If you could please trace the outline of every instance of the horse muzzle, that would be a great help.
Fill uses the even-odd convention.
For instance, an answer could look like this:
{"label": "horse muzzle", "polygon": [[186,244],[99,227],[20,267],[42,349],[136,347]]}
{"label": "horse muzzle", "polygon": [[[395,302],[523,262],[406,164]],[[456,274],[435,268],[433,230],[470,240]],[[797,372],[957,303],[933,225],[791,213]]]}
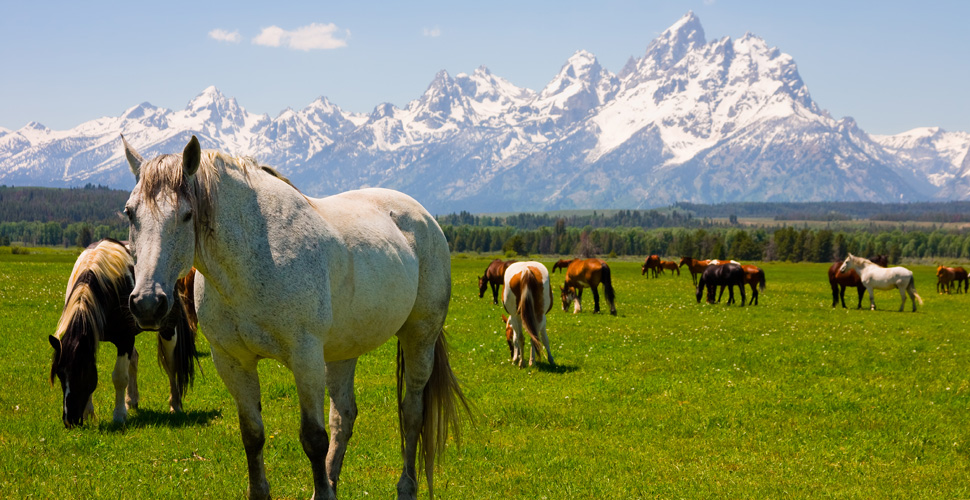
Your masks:
{"label": "horse muzzle", "polygon": [[167,316],[171,308],[171,302],[166,294],[156,285],[155,290],[149,291],[133,291],[129,298],[129,308],[139,327],[144,330],[159,330],[162,324],[163,319]]}

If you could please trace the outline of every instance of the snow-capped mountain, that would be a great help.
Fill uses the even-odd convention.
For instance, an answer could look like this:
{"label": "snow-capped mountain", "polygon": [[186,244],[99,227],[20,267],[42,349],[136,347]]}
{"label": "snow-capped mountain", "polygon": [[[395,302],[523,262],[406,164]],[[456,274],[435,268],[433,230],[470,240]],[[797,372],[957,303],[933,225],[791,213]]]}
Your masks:
{"label": "snow-capped mountain", "polygon": [[587,51],[576,52],[541,91],[521,88],[481,67],[470,74],[437,73],[424,93],[403,108],[381,103],[369,114],[349,113],[322,97],[300,110],[287,109],[275,117],[252,114],[211,86],[177,112],[142,103],[115,117],[100,118],[66,131],[53,131],[35,122],[15,131],[0,128],[0,184],[66,186],[95,183],[128,189],[133,185],[118,137],[121,133],[146,156],[180,151],[192,133],[208,148],[252,156],[279,169],[307,194],[320,196],[365,186],[384,186],[406,191],[436,213],[460,210],[482,212],[580,208],[629,208],[658,206],[676,202],[866,200],[887,202],[932,199],[970,199],[970,133],[924,128],[893,136],[870,136],[850,118],[835,119],[813,101],[793,59],[752,34],[707,42],[699,19],[690,12],[649,43],[643,56],[631,59],[617,75],[609,72]]}

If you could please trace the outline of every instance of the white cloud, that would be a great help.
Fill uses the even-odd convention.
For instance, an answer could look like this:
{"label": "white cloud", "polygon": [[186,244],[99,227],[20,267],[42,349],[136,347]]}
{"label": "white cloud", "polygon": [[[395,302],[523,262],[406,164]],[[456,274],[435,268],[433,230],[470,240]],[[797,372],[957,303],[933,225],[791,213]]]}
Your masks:
{"label": "white cloud", "polygon": [[221,29],[214,29],[208,33],[208,36],[213,39],[221,42],[232,43],[239,43],[242,39],[242,38],[238,31],[229,32],[225,30]]}
{"label": "white cloud", "polygon": [[350,34],[349,30],[341,30],[334,23],[324,24],[311,23],[313,24],[288,31],[274,25],[263,29],[251,42],[255,44],[272,47],[281,47],[306,51],[318,49],[324,50],[345,47]]}
{"label": "white cloud", "polygon": [[434,28],[424,28],[423,31],[423,35],[427,37],[438,37],[441,35],[441,31],[439,27],[435,26]]}

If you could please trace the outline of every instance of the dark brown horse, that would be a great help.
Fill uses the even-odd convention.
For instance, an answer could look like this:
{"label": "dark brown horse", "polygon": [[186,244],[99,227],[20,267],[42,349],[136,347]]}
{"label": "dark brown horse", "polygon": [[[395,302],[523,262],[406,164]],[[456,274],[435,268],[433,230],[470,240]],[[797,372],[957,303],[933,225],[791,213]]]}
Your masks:
{"label": "dark brown horse", "polygon": [[[833,297],[832,307],[836,307],[840,300],[843,308],[847,307],[844,300],[845,289],[848,287],[856,287],[858,294],[858,303],[857,308],[861,308],[861,305],[866,289],[862,283],[858,273],[851,269],[844,273],[838,272],[844,261],[837,261],[830,266],[828,271],[828,275]],[[868,260],[883,267],[888,266],[888,257],[884,255],[877,255]]]}
{"label": "dark brown horse", "polygon": [[727,287],[729,292],[729,299],[726,305],[730,305],[735,301],[733,287],[738,286],[741,297],[741,306],[744,306],[746,301],[744,285],[745,285],[745,274],[740,265],[732,263],[728,263],[720,265],[712,265],[707,267],[701,275],[696,290],[696,298],[698,303],[700,303],[705,287],[707,291],[707,301],[710,305],[715,303],[715,293],[718,286],[722,286],[721,293],[723,293],[723,287]]}
{"label": "dark brown horse", "polygon": [[970,285],[970,276],[968,276],[968,271],[962,267],[953,267],[954,275],[954,281],[957,293],[961,293],[961,282],[962,284],[962,292],[966,294]]}
{"label": "dark brown horse", "polygon": [[645,275],[648,270],[651,271],[651,276],[656,279],[660,273],[662,273],[660,256],[656,255],[649,255],[646,259],[641,269],[642,270],[641,275]]}
{"label": "dark brown horse", "polygon": [[699,260],[688,257],[682,257],[678,267],[686,265],[691,273],[692,279],[695,286],[697,285],[698,277],[708,266],[711,260]]}
{"label": "dark brown horse", "polygon": [[600,312],[598,286],[603,283],[605,297],[610,306],[610,314],[615,316],[617,314],[615,306],[615,293],[611,281],[611,272],[607,263],[600,259],[592,258],[583,260],[577,258],[571,262],[566,269],[566,277],[564,286],[560,287],[563,311],[567,311],[569,302],[574,302],[574,313],[581,312],[581,298],[583,289],[588,287],[592,289],[594,301],[594,313]]}
{"label": "dark brown horse", "polygon": [[483,276],[478,277],[479,297],[482,298],[490,284],[493,297],[493,304],[498,304],[497,300],[499,287],[504,283],[504,274],[509,265],[517,261],[514,260],[504,261],[500,259],[494,259],[488,266]]}
{"label": "dark brown horse", "polygon": [[552,270],[553,273],[557,272],[559,269],[563,269],[565,272],[571,263],[578,259],[560,259],[553,265]]}

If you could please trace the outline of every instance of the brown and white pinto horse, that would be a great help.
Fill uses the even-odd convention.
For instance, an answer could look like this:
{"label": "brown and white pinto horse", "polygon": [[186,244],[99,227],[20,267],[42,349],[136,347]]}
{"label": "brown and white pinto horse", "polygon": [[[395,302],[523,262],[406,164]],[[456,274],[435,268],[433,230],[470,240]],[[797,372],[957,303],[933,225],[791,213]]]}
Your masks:
{"label": "brown and white pinto horse", "polygon": [[691,273],[692,279],[695,286],[697,285],[698,277],[707,268],[710,263],[710,260],[699,260],[684,256],[681,259],[678,267],[686,265]]}
{"label": "brown and white pinto horse", "polygon": [[574,302],[574,313],[581,313],[581,298],[583,289],[588,287],[592,289],[594,300],[594,313],[600,312],[598,286],[601,282],[603,284],[605,297],[610,306],[610,313],[615,316],[617,314],[615,306],[615,293],[611,281],[611,272],[607,263],[600,259],[592,258],[583,260],[575,259],[567,266],[564,286],[560,287],[563,312],[567,310],[569,302]]}
{"label": "brown and white pinto horse", "polygon": [[[861,304],[866,290],[858,274],[855,270],[850,269],[843,273],[839,271],[844,261],[836,261],[830,267],[828,271],[828,275],[833,297],[832,307],[835,307],[841,301],[842,307],[847,308],[844,299],[845,289],[848,287],[856,287],[858,295],[858,303],[857,308],[861,308]],[[884,255],[877,255],[868,260],[883,267],[888,266],[888,257]]]}
{"label": "brown and white pinto horse", "polygon": [[661,261],[659,256],[654,254],[647,257],[642,267],[641,275],[645,275],[648,270],[651,271],[651,276],[656,279],[660,273],[662,273],[661,265]]}
{"label": "brown and white pinto horse", "polygon": [[515,260],[503,261],[500,259],[495,259],[488,266],[483,276],[478,277],[479,297],[482,298],[490,284],[493,296],[493,304],[498,304],[498,288],[503,284],[504,274],[509,265],[516,262]]}
{"label": "brown and white pinto horse", "polygon": [[530,367],[541,358],[541,344],[545,346],[547,356],[550,364],[555,366],[546,329],[546,315],[552,308],[553,300],[548,271],[542,263],[532,261],[514,263],[508,267],[504,276],[503,305],[510,316],[507,321],[506,336],[512,355],[512,363],[522,367],[524,363],[524,343],[523,326],[531,340]]}

